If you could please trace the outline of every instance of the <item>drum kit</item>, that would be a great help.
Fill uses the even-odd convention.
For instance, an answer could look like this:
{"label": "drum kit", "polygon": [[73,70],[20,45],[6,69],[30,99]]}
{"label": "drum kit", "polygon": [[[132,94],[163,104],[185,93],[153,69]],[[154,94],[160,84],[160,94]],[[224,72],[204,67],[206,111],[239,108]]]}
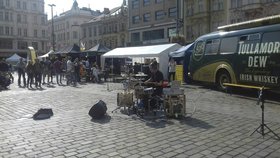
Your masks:
{"label": "drum kit", "polygon": [[[140,111],[144,112],[144,108],[146,106],[141,104],[147,103],[143,100],[148,100],[148,110],[150,111],[150,108],[149,101],[155,96],[151,95],[155,92],[153,87],[145,87],[142,83],[144,82],[133,82],[133,88],[130,82],[127,83],[124,83],[124,92],[118,93],[117,96],[117,104],[118,108],[123,107],[128,115],[130,115],[132,111],[136,112],[136,114]],[[177,89],[177,85],[176,88],[167,88],[168,91],[164,90],[164,92],[165,92],[161,98],[161,104],[164,109],[165,113],[166,116],[171,117],[175,117],[182,116],[184,117],[186,115],[185,96],[183,91],[178,87],[178,92],[173,89]],[[133,97],[133,92],[129,91],[133,89],[134,89],[134,95]],[[137,99],[135,100],[135,102],[133,98]]]}

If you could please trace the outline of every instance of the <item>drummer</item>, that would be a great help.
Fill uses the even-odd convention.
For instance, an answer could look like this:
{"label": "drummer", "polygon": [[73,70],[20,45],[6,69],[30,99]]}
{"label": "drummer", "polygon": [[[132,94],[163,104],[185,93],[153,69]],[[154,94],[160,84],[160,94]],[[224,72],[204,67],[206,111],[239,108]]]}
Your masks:
{"label": "drummer", "polygon": [[154,89],[154,91],[153,95],[156,95],[161,96],[163,91],[162,85],[163,83],[163,74],[162,72],[158,70],[158,65],[157,61],[153,61],[149,66],[150,72],[151,72],[151,76],[148,80],[144,82],[144,85],[151,87],[155,88]]}
{"label": "drummer", "polygon": [[[150,107],[154,109],[157,107],[155,107],[156,103],[156,98],[155,100],[154,96],[161,96],[163,91],[162,85],[163,83],[163,74],[162,72],[158,70],[158,63],[155,61],[153,61],[149,66],[149,68],[151,72],[151,76],[148,80],[143,83],[143,85],[154,89],[152,94],[151,96],[152,98],[147,97],[150,95],[145,95],[147,96],[143,99],[145,108],[147,110],[151,109],[149,108],[149,104],[150,102]],[[149,99],[151,99],[150,101],[149,103]]]}

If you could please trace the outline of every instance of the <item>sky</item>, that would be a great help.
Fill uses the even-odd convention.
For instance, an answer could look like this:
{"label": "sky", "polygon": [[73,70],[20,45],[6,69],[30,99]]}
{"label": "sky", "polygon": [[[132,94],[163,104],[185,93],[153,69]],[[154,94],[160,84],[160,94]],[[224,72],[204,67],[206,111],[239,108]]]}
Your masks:
{"label": "sky", "polygon": [[[111,9],[115,7],[121,6],[123,0],[77,0],[79,7],[80,8],[85,7],[89,7],[93,10],[98,10],[103,11],[105,7]],[[57,6],[53,7],[53,12],[54,16],[66,11],[70,10],[74,1],[72,0],[45,0],[45,11],[48,15],[48,19],[51,19],[51,7],[47,5],[50,4],[54,4]]]}

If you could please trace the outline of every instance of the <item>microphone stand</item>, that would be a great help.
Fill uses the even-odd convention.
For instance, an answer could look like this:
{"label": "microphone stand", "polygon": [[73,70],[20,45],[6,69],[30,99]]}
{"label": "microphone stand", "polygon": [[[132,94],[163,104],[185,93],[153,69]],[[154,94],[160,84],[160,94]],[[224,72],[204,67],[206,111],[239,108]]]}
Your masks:
{"label": "microphone stand", "polygon": [[[280,139],[280,137],[267,126],[264,122],[264,102],[265,102],[263,94],[264,92],[264,85],[261,89],[260,87],[258,98],[257,105],[259,105],[261,101],[261,106],[260,106],[262,110],[262,119],[261,123],[258,127],[258,128],[254,130],[254,131],[250,136],[254,134],[256,132],[257,132],[263,136],[264,139],[264,135],[270,133],[270,132],[274,134],[274,137],[275,135],[278,139],[279,141]],[[264,131],[266,127],[268,130],[269,131],[265,133]]]}

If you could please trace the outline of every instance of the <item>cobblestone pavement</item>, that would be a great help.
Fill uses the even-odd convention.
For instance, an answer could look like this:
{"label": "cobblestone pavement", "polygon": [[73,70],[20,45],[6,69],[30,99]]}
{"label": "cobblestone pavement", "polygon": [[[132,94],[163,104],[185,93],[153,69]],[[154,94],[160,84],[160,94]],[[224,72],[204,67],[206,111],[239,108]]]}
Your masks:
{"label": "cobblestone pavement", "polygon": [[[77,87],[53,85],[49,87],[44,86],[42,90],[29,90],[17,87],[16,84],[11,85],[10,90],[0,92],[0,158],[17,158],[26,157],[30,158],[67,157],[134,157],[184,157],[196,158],[205,157],[220,157],[224,158],[231,157],[263,157],[276,158],[280,157],[280,141],[275,139],[270,132],[263,138],[258,132],[251,136],[249,135],[259,126],[260,120],[260,108],[256,104],[256,98],[237,94],[231,95],[198,86],[184,86],[187,100],[187,111],[190,112],[196,106],[196,113],[191,117],[179,120],[173,119],[163,120],[165,119],[141,119],[133,115],[128,116],[119,112],[111,113],[112,110],[116,108],[117,93],[121,91],[122,85],[113,83],[105,84],[79,84]],[[280,108],[279,101],[269,100],[265,104],[265,116],[266,124],[276,133],[280,135]],[[93,121],[88,114],[88,112],[92,105],[100,99],[106,101],[108,108],[108,115],[103,120],[97,121]],[[53,109],[54,115],[51,119],[36,121],[30,118],[39,108],[49,108]]]}

